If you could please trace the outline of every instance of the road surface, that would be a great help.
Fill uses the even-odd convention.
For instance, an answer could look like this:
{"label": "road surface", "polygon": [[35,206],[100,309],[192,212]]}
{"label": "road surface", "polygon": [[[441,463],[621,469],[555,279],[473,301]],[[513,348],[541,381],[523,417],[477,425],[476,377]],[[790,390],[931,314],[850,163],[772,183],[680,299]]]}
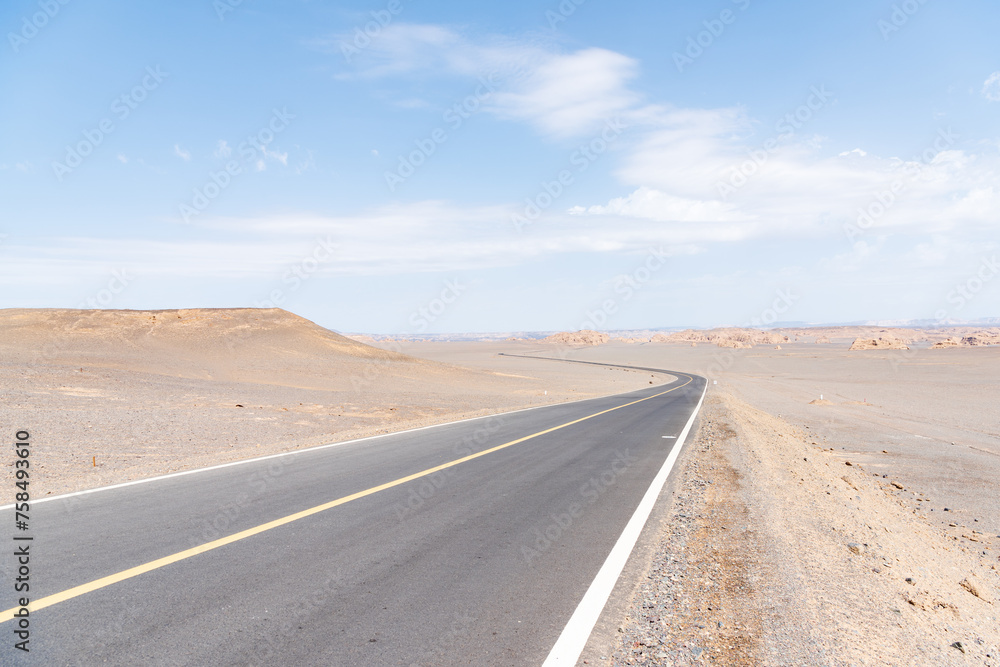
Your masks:
{"label": "road surface", "polygon": [[77,665],[484,665],[573,664],[605,598],[595,580],[619,575],[606,561],[617,543],[619,556],[632,550],[622,533],[646,520],[636,508],[669,471],[668,457],[690,425],[705,391],[704,378],[674,372],[675,381],[632,393],[516,412],[350,442],[34,503],[31,508],[29,654],[15,649],[18,609],[16,548],[13,507],[0,512],[6,544],[0,602],[0,664]]}

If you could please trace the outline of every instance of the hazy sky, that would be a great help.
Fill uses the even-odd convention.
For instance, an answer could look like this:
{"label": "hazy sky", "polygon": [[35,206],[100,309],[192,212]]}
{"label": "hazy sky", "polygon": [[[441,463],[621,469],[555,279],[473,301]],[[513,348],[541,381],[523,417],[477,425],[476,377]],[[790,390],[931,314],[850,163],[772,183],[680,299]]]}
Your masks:
{"label": "hazy sky", "polygon": [[993,0],[910,0],[657,2],[585,0],[530,2],[186,0],[160,3],[88,0],[10,0],[0,5],[0,257],[1,307],[173,308],[278,305],[336,330],[397,333],[701,326],[780,320],[821,322],[919,318],[945,320],[1000,316],[1000,122],[1000,6]]}

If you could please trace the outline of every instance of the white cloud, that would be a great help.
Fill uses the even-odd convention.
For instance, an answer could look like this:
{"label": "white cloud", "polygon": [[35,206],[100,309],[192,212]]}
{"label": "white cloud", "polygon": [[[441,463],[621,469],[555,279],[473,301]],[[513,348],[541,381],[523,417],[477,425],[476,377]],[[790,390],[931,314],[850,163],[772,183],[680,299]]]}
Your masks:
{"label": "white cloud", "polygon": [[[354,69],[339,78],[377,78],[406,75],[466,77],[469,81],[470,93],[479,87],[481,78],[491,79],[497,86],[486,107],[500,117],[528,122],[544,134],[561,138],[581,134],[634,106],[639,96],[628,88],[627,83],[637,75],[637,62],[622,54],[599,48],[589,48],[567,54],[541,44],[520,42],[495,36],[473,41],[445,27],[407,24],[394,24],[387,27],[359,58]],[[394,104],[410,108],[425,106],[425,101],[405,97]]]}
{"label": "white cloud", "polygon": [[232,150],[227,141],[219,139],[215,149],[213,152],[213,156],[220,159],[228,158],[232,154]]}
{"label": "white cloud", "polygon": [[174,154],[178,157],[186,161],[190,161],[191,155],[189,151],[183,149],[177,144],[175,144],[174,149]]}
{"label": "white cloud", "polygon": [[685,198],[672,195],[644,186],[627,196],[613,199],[606,206],[596,205],[588,207],[577,206],[570,209],[570,214],[609,215],[638,218],[661,222],[729,222],[747,219],[737,212],[734,205],[718,201],[705,201]]}
{"label": "white cloud", "polygon": [[288,152],[282,153],[278,151],[274,150],[270,151],[264,146],[262,146],[262,152],[265,157],[269,158],[281,163],[282,165],[287,166],[288,160]]}
{"label": "white cloud", "polygon": [[984,83],[982,91],[983,96],[988,100],[994,102],[1000,102],[1000,71],[998,71],[989,76]]}
{"label": "white cloud", "polygon": [[627,83],[636,76],[637,62],[623,55],[603,49],[592,48],[565,55],[552,54],[528,75],[509,90],[502,90],[495,95],[492,105],[493,110],[503,117],[527,121],[546,134],[561,137],[579,135],[632,108],[638,99],[638,95],[627,89]]}
{"label": "white cloud", "polygon": [[128,159],[124,154],[120,153],[117,156],[117,158],[120,162],[124,164],[128,163]]}

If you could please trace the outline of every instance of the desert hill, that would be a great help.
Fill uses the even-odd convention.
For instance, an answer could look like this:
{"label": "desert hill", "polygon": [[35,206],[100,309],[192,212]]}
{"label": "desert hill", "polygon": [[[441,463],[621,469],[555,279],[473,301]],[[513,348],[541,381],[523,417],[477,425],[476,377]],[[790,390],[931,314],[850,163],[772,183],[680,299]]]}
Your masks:
{"label": "desert hill", "polygon": [[147,311],[108,310],[0,309],[0,421],[35,432],[43,443],[32,457],[40,494],[66,492],[308,446],[518,408],[633,390],[649,385],[649,374],[640,372],[609,373],[604,368],[581,365],[549,364],[504,357],[489,367],[469,367],[408,356],[409,343],[394,343],[382,349],[348,338],[280,309],[202,309]]}
{"label": "desert hill", "polygon": [[[270,383],[313,387],[320,379],[322,387],[350,373],[359,373],[374,363],[426,363],[352,340],[281,309],[199,309],[144,311],[110,310],[0,309],[0,354],[4,360],[115,368],[178,377]],[[324,371],[337,371],[323,380]]]}

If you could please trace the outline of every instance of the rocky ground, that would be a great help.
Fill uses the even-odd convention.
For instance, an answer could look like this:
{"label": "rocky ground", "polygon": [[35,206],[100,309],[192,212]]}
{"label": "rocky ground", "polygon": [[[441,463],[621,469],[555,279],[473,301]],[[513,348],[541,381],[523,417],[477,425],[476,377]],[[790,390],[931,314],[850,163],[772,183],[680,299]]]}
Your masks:
{"label": "rocky ground", "polygon": [[901,496],[906,489],[890,475],[876,474],[844,457],[836,445],[752,407],[727,391],[716,391],[707,398],[700,429],[688,452],[670,509],[671,520],[659,538],[647,579],[635,591],[614,652],[600,665],[1000,665],[1000,559],[1000,536],[958,523],[943,528],[931,523]]}

